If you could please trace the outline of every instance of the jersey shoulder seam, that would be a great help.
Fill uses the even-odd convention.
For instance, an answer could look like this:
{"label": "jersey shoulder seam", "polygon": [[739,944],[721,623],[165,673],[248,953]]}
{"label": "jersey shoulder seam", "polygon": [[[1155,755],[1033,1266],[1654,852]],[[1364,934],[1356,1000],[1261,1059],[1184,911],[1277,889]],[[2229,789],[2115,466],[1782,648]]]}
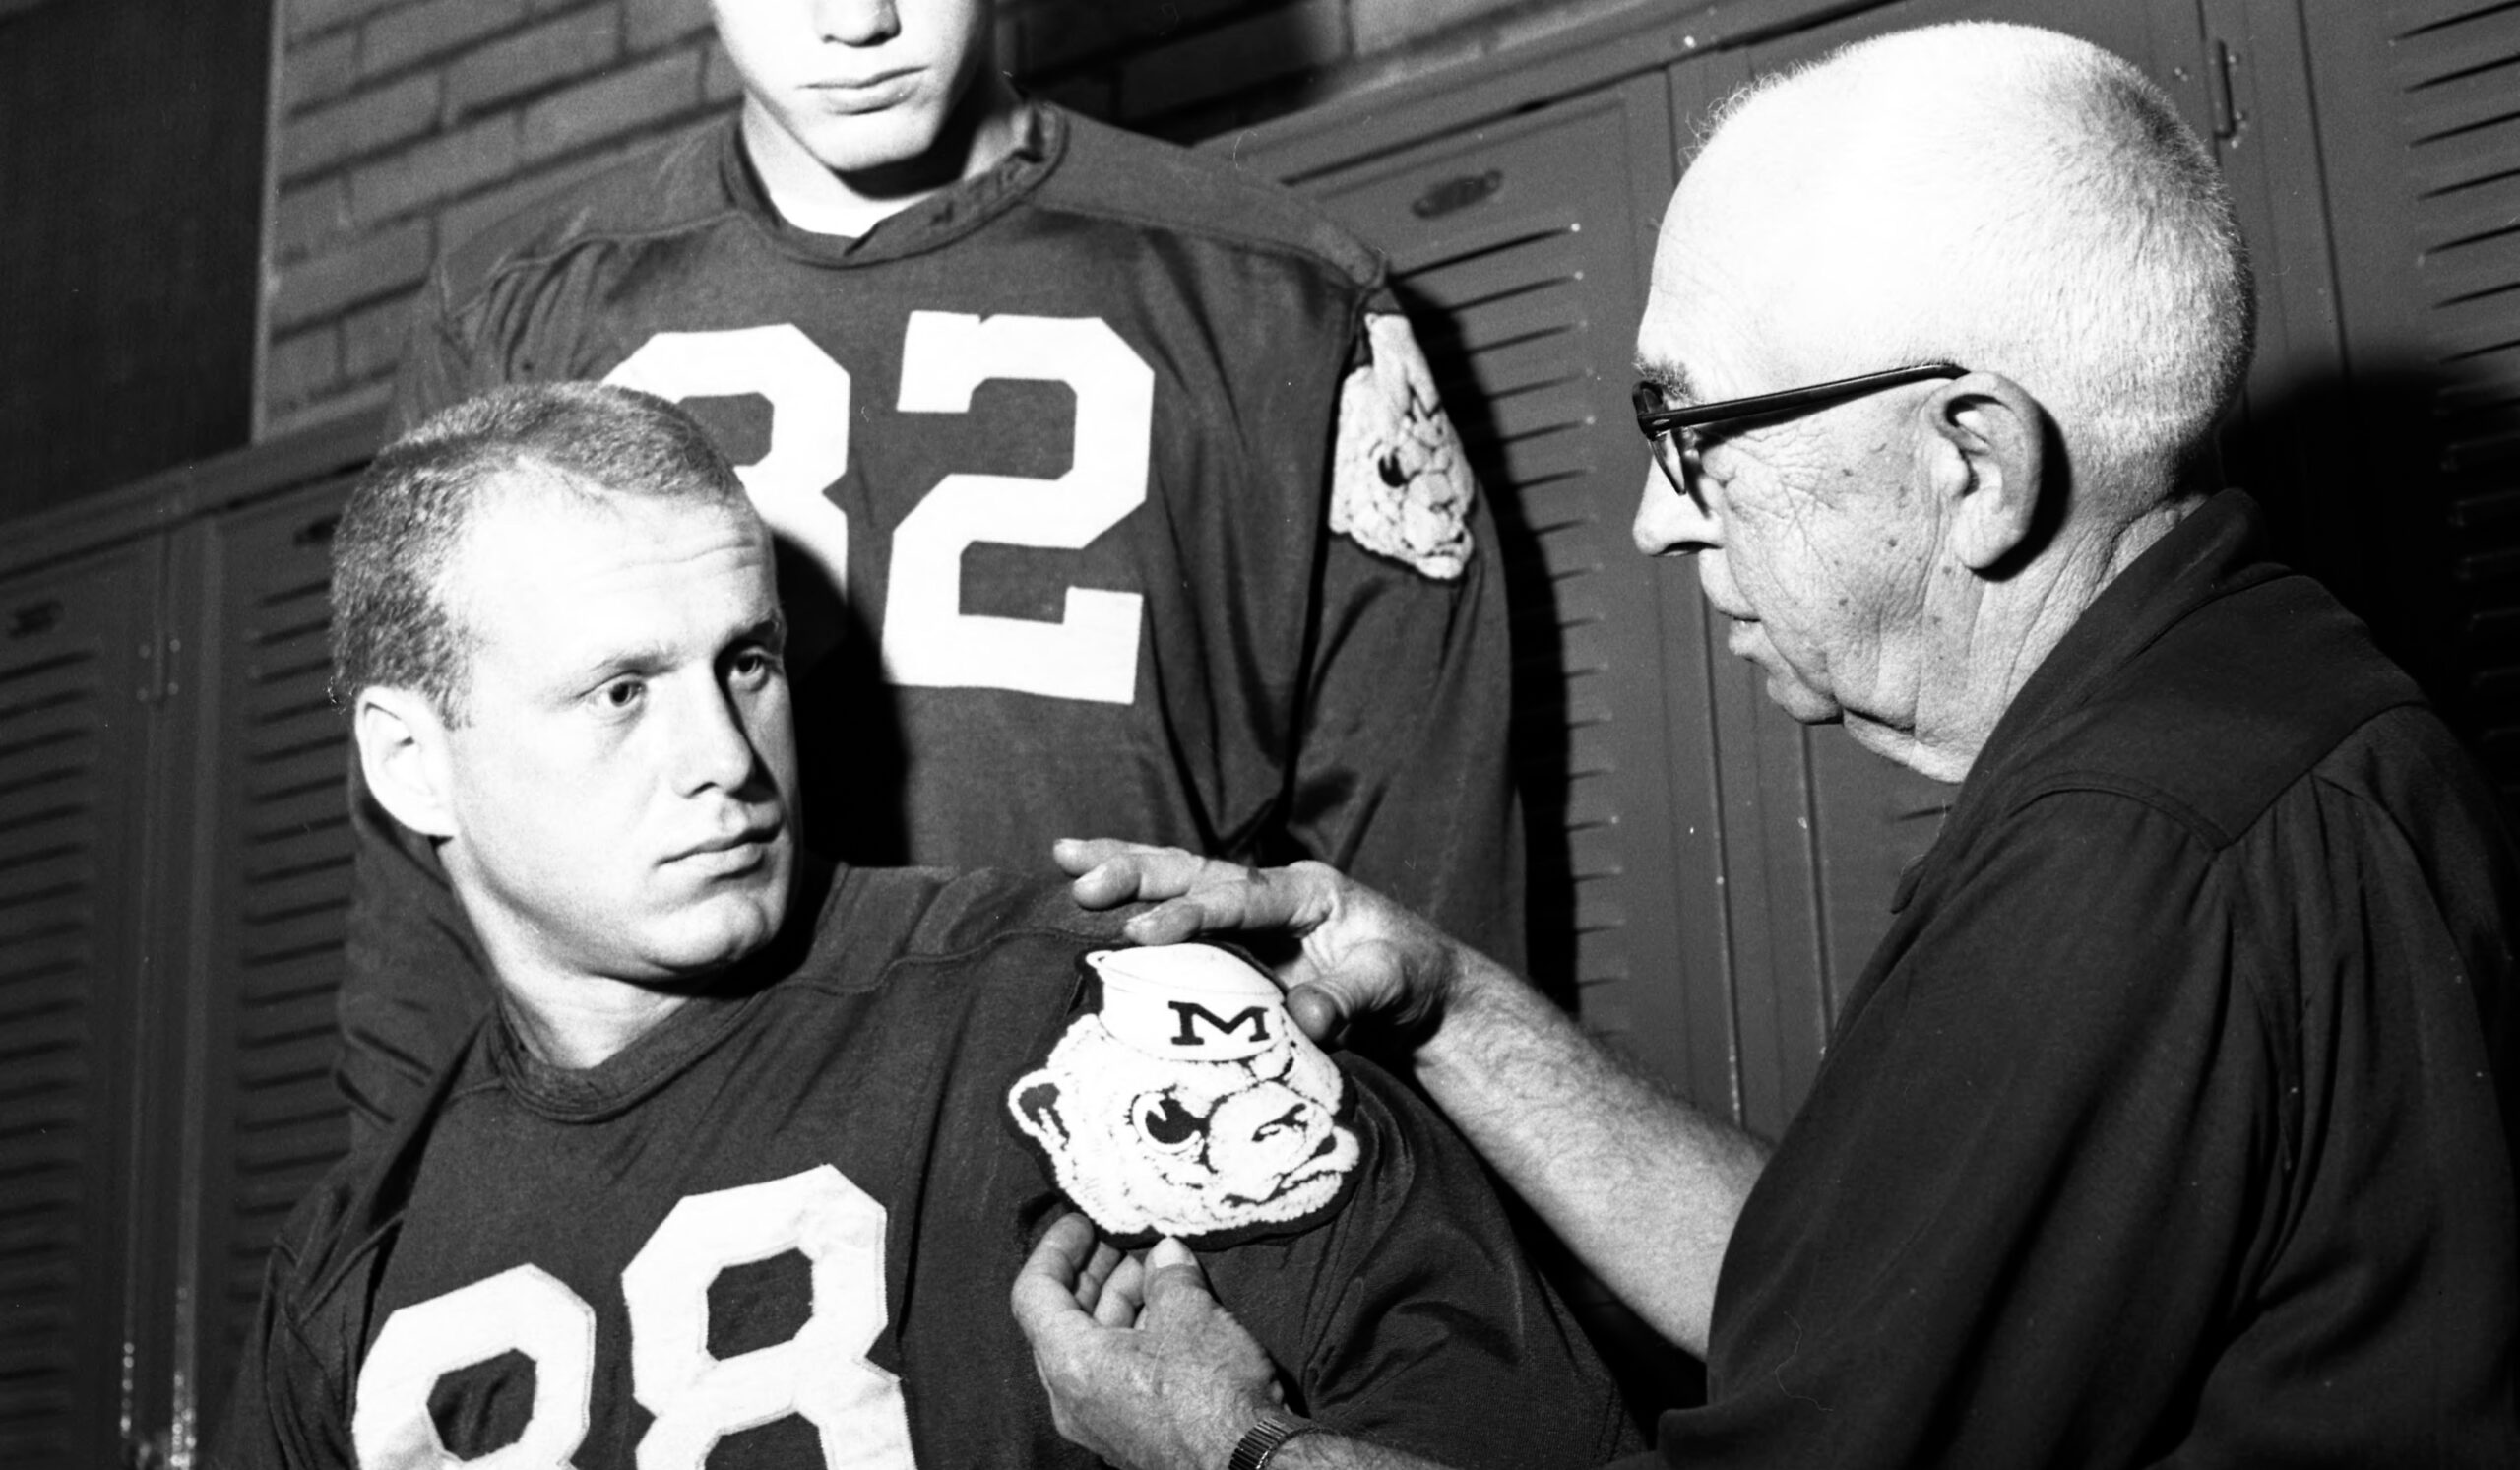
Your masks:
{"label": "jersey shoulder seam", "polygon": [[[524,224],[566,211],[573,203],[611,187],[645,167],[653,171],[678,150],[702,150],[714,145],[715,131],[705,131],[633,156],[586,179],[527,205],[486,227],[443,258],[436,269],[441,308],[447,316],[460,316],[489,295],[500,283],[522,272],[544,266],[582,250],[653,241],[705,231],[747,217],[738,202],[727,200],[678,219],[658,223],[610,223],[573,228],[555,238],[543,238],[543,229]],[[453,293],[457,265],[470,265],[475,251],[488,252],[487,264],[460,273],[471,282],[460,297]]]}
{"label": "jersey shoulder seam", "polygon": [[[1175,146],[1142,138],[1070,114],[1065,120],[1071,134],[1068,157],[1027,203],[1040,210],[1118,221],[1152,230],[1196,236],[1233,249],[1299,259],[1335,274],[1359,294],[1369,293],[1388,281],[1388,263],[1384,252],[1360,239],[1314,203],[1276,181],[1241,176],[1236,167]],[[1169,163],[1223,193],[1242,195],[1271,211],[1308,222],[1313,239],[1296,238],[1293,233],[1256,232],[1228,224],[1137,208],[1079,187],[1071,192],[1061,174],[1078,166],[1076,149],[1080,141],[1098,152],[1113,148],[1181,155]],[[1099,169],[1099,158],[1084,166]]]}

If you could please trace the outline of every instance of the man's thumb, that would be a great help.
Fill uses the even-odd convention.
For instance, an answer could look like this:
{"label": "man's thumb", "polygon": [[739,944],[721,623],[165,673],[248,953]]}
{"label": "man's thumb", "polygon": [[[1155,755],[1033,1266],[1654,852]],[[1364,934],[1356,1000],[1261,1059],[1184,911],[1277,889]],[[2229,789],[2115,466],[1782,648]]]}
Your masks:
{"label": "man's thumb", "polygon": [[1349,1008],[1344,997],[1325,985],[1304,982],[1289,990],[1287,1000],[1288,1011],[1306,1035],[1323,1047],[1336,1046],[1342,1041],[1346,1030]]}
{"label": "man's thumb", "polygon": [[1179,1241],[1168,1237],[1159,1241],[1147,1256],[1144,1301],[1148,1311],[1176,1309],[1213,1301],[1194,1253]]}

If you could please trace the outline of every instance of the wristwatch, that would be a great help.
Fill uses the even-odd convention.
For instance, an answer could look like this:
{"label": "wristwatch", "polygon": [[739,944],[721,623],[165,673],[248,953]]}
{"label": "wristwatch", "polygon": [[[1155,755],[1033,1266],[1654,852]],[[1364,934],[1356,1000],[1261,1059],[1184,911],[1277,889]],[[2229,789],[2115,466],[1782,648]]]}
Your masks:
{"label": "wristwatch", "polygon": [[1266,1470],[1284,1444],[1300,1436],[1321,1430],[1321,1426],[1272,1407],[1261,1412],[1232,1450],[1227,1463],[1227,1470]]}

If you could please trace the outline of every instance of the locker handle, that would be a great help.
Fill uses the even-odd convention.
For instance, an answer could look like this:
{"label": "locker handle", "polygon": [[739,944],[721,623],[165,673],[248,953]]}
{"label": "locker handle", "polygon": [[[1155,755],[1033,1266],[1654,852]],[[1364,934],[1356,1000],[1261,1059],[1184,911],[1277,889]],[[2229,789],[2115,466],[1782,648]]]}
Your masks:
{"label": "locker handle", "polygon": [[309,522],[298,529],[293,535],[292,542],[300,547],[330,543],[338,528],[339,515],[328,515]]}
{"label": "locker handle", "polygon": [[2211,63],[2207,75],[2213,118],[2213,135],[2218,142],[2229,143],[2236,138],[2243,120],[2236,103],[2234,82],[2234,72],[2236,56],[2225,41],[2218,39],[2213,42]]}
{"label": "locker handle", "polygon": [[1433,184],[1411,204],[1412,213],[1420,219],[1431,220],[1480,204],[1497,193],[1503,182],[1501,170],[1489,169],[1482,173],[1461,175]]}
{"label": "locker handle", "polygon": [[23,605],[14,609],[9,617],[8,636],[14,639],[48,632],[60,622],[64,607],[58,599],[44,599]]}

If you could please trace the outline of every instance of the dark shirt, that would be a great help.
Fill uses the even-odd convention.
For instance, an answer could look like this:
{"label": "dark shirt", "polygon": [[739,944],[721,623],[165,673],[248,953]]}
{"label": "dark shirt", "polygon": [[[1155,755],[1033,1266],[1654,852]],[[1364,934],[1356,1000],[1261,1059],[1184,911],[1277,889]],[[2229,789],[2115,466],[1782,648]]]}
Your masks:
{"label": "dark shirt", "polygon": [[1967,778],[1945,831],[1909,878],[1895,924],[1839,1016],[1824,1066],[1737,1221],[1714,1304],[1707,1406],[1665,1418],[1660,1449],[1673,1465],[1717,1466],[2520,1465],[2513,1393],[2515,1312],[2520,1310],[2508,1093],[2496,1095],[2511,1007],[2514,865],[2488,790],[2415,688],[2321,587],[2262,558],[2259,514],[2240,494],[2209,499],[2105,591],[2021,690]]}
{"label": "dark shirt", "polygon": [[[800,902],[813,948],[773,980],[694,998],[616,1056],[582,1072],[541,1065],[495,1019],[396,1132],[335,1171],[284,1230],[214,1465],[226,1470],[398,1470],[527,1442],[518,1463],[627,1466],[1087,1466],[1093,1459],[1058,1437],[1007,1299],[1032,1238],[1059,1207],[1054,1185],[1016,1132],[1008,1097],[1087,1002],[1077,958],[1112,942],[1114,920],[1078,913],[1058,889],[991,874],[849,870],[818,910]],[[1344,1062],[1360,1150],[1356,1183],[1329,1217],[1204,1254],[1211,1283],[1279,1363],[1292,1399],[1329,1423],[1457,1464],[1588,1467],[1633,1443],[1615,1391],[1564,1307],[1520,1258],[1510,1224],[1469,1148],[1420,1102],[1369,1063]]]}

